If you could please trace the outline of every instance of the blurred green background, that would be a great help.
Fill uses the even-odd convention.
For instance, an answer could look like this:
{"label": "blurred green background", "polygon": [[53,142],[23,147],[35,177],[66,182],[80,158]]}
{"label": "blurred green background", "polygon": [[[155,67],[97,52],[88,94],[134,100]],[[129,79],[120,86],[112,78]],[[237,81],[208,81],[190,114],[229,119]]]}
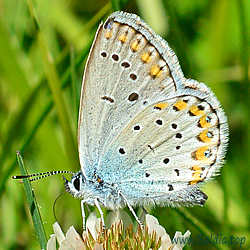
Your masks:
{"label": "blurred green background", "polygon": [[[230,129],[230,142],[225,164],[221,171],[221,175],[202,187],[210,198],[203,208],[199,207],[181,209],[163,208],[147,209],[156,216],[172,238],[176,230],[183,232],[190,229],[192,238],[205,232],[209,235],[224,237],[245,237],[245,242],[241,249],[250,249],[250,125],[250,102],[249,63],[250,1],[246,0],[184,0],[133,0],[129,1],[85,0],[0,0],[0,216],[0,249],[40,249],[28,207],[23,185],[11,179],[12,175],[20,173],[16,159],[16,151],[20,150],[29,173],[35,173],[53,170],[79,171],[77,147],[77,123],[81,82],[84,67],[89,50],[99,23],[115,10],[120,9],[138,14],[159,34],[165,38],[176,53],[186,77],[205,82],[216,94],[228,116]],[[32,183],[39,205],[47,237],[53,233],[52,225],[55,221],[53,213],[53,202],[64,190],[63,181],[59,175],[40,180]],[[64,194],[56,203],[56,213],[58,221],[65,231],[72,225],[81,233],[82,221],[80,206],[80,201],[73,198],[68,194]],[[184,249],[239,249],[240,245],[189,245]]]}

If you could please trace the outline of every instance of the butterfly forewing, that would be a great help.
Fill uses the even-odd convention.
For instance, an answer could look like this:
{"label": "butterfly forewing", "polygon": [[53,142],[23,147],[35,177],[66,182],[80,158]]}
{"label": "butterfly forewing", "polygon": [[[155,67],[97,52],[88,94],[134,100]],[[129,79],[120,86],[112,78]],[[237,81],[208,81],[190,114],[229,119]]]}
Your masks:
{"label": "butterfly forewing", "polygon": [[[160,55],[158,51],[153,44],[146,40],[145,36],[141,32],[137,31],[129,24],[122,24],[110,18],[105,24],[100,26],[93,44],[84,75],[81,100],[81,105],[79,117],[79,149],[81,164],[86,174],[87,169],[93,174],[96,168],[100,168],[100,163],[102,156],[111,142],[120,134],[125,126],[139,113],[148,105],[155,102],[172,93],[174,93],[177,87],[170,72],[169,65]],[[169,60],[173,60],[173,51],[168,56]],[[142,26],[146,24],[141,23]]]}

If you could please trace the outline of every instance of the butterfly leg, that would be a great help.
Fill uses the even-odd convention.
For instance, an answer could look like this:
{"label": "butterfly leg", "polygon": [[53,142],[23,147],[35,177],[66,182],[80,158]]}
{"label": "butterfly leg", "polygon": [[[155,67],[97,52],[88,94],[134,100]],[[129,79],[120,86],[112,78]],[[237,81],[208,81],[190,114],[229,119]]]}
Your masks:
{"label": "butterfly leg", "polygon": [[[83,199],[85,200],[81,200],[81,207],[83,222],[83,232],[86,228],[85,227],[86,218],[84,208],[84,204],[88,205],[88,204],[92,206],[96,205],[95,204],[93,200],[94,199]],[[88,210],[89,212],[89,209],[87,205]]]}
{"label": "butterfly leg", "polygon": [[84,204],[88,204],[92,206],[96,205],[97,208],[100,214],[102,223],[102,229],[104,230],[105,228],[104,215],[103,211],[102,211],[97,197],[94,197],[94,199],[87,199],[81,200],[81,206],[83,221],[83,230],[87,229],[85,227],[86,218],[84,208]]}
{"label": "butterfly leg", "polygon": [[84,232],[86,228],[85,227],[85,217],[86,219],[84,208],[85,200],[81,200],[81,207],[83,222],[83,230]]}
{"label": "butterfly leg", "polygon": [[133,215],[139,225],[140,225],[141,229],[144,229],[144,227],[141,221],[140,221],[132,207],[127,200],[123,195],[120,190],[119,192],[118,190],[118,194],[123,198],[127,205],[129,209]]}
{"label": "butterfly leg", "polygon": [[104,215],[103,211],[102,211],[97,197],[94,197],[94,201],[97,208],[100,214],[102,223],[102,230],[104,231],[105,228]]}

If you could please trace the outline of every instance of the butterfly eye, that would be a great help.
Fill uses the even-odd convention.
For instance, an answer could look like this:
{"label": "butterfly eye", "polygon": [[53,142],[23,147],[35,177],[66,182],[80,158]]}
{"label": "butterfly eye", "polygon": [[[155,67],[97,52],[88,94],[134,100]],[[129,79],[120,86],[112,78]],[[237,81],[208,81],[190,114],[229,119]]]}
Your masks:
{"label": "butterfly eye", "polygon": [[75,188],[75,189],[79,191],[80,189],[80,181],[78,175],[73,182],[73,184]]}

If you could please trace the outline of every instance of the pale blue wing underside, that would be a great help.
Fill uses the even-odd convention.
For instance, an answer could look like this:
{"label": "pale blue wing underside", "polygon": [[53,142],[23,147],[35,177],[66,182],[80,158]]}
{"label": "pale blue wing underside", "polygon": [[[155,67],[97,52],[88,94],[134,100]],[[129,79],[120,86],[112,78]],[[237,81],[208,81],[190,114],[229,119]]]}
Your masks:
{"label": "pale blue wing underside", "polygon": [[205,84],[184,78],[175,54],[164,40],[158,36],[139,18],[135,15],[121,12],[116,12],[109,17],[105,24],[100,26],[93,44],[85,70],[82,89],[79,119],[79,130],[78,139],[81,168],[86,177],[90,179],[97,175],[105,182],[118,185],[124,195],[145,197],[145,195],[151,197],[191,186],[211,177],[219,170],[225,153],[228,137],[227,119],[218,101],[212,92]]}

